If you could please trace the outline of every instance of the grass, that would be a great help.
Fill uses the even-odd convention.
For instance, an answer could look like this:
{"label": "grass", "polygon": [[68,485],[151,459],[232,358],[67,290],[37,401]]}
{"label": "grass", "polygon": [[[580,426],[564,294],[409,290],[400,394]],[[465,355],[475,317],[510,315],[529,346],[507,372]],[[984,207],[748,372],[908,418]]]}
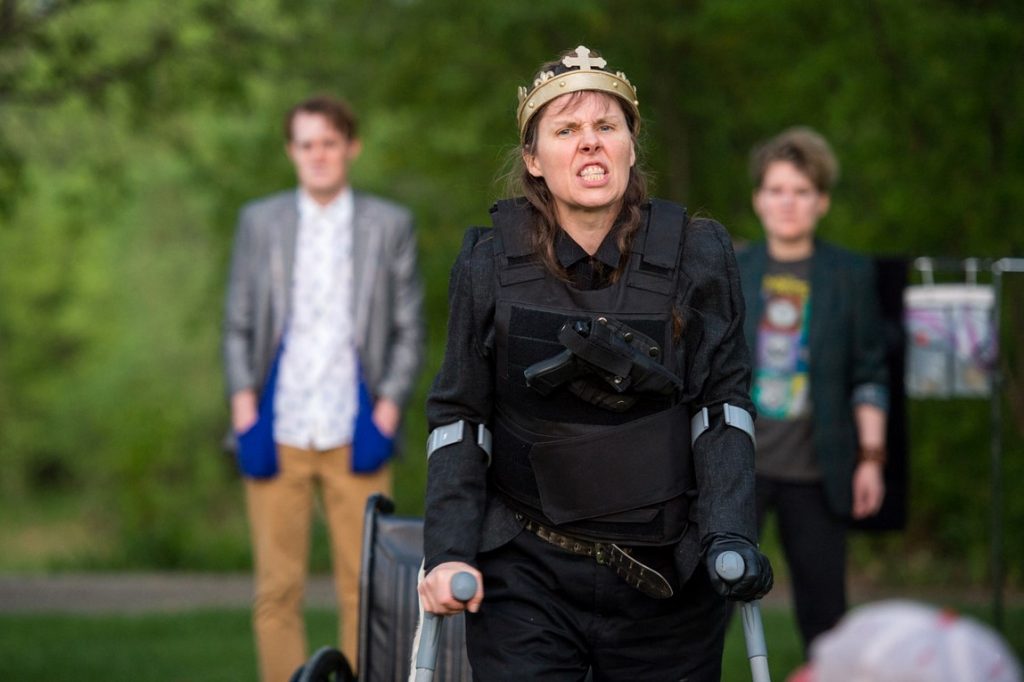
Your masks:
{"label": "grass", "polygon": [[[24,681],[71,678],[77,682],[97,681],[168,682],[212,682],[251,681],[257,679],[249,612],[243,609],[198,611],[169,614],[125,615],[47,615],[32,614],[0,616],[0,679]],[[332,611],[312,610],[307,615],[309,639],[313,644],[332,642],[336,632],[336,620]]]}
{"label": "grass", "polygon": [[[236,609],[141,615],[108,615],[0,614],[0,679],[22,681],[53,679],[73,679],[77,682],[250,682],[256,678],[254,652],[248,610]],[[789,610],[775,607],[763,611],[773,681],[780,682],[801,662],[800,649]],[[722,679],[728,682],[751,679],[738,619],[732,623],[727,639]],[[331,610],[316,609],[307,611],[308,636],[312,649],[334,642],[336,619]],[[1009,611],[1006,631],[1019,656],[1024,650],[1024,609]]]}
{"label": "grass", "polygon": [[[762,608],[762,617],[768,651],[768,660],[772,679],[776,682],[783,682],[787,674],[797,668],[804,661],[794,622],[788,610],[779,608]],[[728,630],[723,658],[722,680],[729,682],[751,680],[751,674],[738,611]]]}
{"label": "grass", "polygon": [[[78,682],[100,681],[165,682],[247,682],[256,679],[255,663],[249,612],[245,610],[203,610],[183,613],[135,615],[58,615],[48,614],[0,615],[0,680],[74,679]],[[728,636],[724,680],[747,679],[749,674],[740,631],[734,627]],[[307,610],[308,637],[312,648],[333,642],[336,624],[333,611]],[[782,681],[782,670],[797,665],[800,659],[794,636],[771,657]],[[766,611],[766,628],[783,629],[789,626],[787,613],[780,611]]]}

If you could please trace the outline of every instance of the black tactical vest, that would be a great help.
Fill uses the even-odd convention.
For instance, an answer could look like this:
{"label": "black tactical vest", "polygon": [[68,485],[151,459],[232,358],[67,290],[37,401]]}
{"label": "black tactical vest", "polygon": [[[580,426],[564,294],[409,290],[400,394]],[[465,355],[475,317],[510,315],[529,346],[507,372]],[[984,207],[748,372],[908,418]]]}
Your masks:
{"label": "black tactical vest", "polygon": [[[624,270],[616,282],[598,290],[579,290],[553,276],[535,257],[528,236],[531,207],[522,200],[500,201],[493,209],[496,286],[495,317],[496,389],[490,480],[511,506],[536,520],[581,537],[640,545],[660,545],[674,542],[685,532],[690,500],[695,496],[688,409],[671,394],[623,391],[625,408],[608,409],[562,387],[545,394],[527,384],[525,370],[567,351],[559,338],[559,331],[578,323],[610,324],[628,341],[634,334],[649,341],[644,350],[677,378],[683,373],[677,364],[682,356],[673,337],[672,305],[681,286],[679,261],[686,220],[685,208],[655,199],[645,208],[645,222],[635,236]],[[609,394],[607,382],[600,382],[602,394]]]}

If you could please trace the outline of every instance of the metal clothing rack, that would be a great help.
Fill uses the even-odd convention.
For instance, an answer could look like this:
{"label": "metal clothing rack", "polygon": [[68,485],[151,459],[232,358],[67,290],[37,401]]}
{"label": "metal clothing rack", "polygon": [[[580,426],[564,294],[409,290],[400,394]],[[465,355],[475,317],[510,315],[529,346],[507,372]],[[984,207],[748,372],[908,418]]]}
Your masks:
{"label": "metal clothing rack", "polygon": [[[1003,480],[1002,396],[1003,378],[998,356],[992,372],[990,397],[991,431],[990,445],[991,507],[991,545],[990,550],[992,593],[992,619],[996,628],[1002,631],[1004,626],[1004,583],[1003,514]],[[1000,322],[1003,293],[1003,274],[1008,273],[1024,273],[1024,258],[969,258],[963,259],[920,257],[914,259],[913,266],[920,273],[925,284],[934,284],[934,272],[964,272],[968,284],[976,284],[979,272],[983,270],[991,273],[994,297],[993,308],[993,328],[996,340],[1000,338],[1001,328]]]}

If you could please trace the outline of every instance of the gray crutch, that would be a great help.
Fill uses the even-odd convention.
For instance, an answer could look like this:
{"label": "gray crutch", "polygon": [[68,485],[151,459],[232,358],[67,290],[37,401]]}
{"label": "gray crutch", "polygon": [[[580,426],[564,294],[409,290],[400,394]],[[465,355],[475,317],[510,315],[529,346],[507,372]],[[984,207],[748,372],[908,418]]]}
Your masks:
{"label": "gray crutch", "polygon": [[[759,600],[754,600],[747,602],[741,602],[740,609],[748,657],[750,662],[753,682],[770,682],[770,676],[767,662],[767,650],[764,635],[764,630],[759,605]],[[741,555],[734,551],[726,551],[718,555],[715,562],[715,568],[718,575],[722,580],[730,583],[737,580],[743,575],[745,568],[744,560]]]}
{"label": "gray crutch", "polygon": [[[418,649],[415,659],[415,682],[432,682],[437,660],[443,616],[424,611]],[[472,574],[463,571],[455,574],[451,580],[451,587],[452,595],[461,602],[466,602],[474,596],[477,590],[477,580]]]}

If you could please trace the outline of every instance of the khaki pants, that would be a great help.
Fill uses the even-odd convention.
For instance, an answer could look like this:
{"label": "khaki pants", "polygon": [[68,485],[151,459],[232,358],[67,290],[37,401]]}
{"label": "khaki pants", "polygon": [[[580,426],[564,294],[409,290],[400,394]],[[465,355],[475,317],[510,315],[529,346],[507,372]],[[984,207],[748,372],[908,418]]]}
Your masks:
{"label": "khaki pants", "polygon": [[303,611],[303,597],[308,570],[312,514],[316,482],[320,484],[322,501],[330,537],[334,584],[340,612],[339,638],[343,652],[355,668],[358,630],[358,582],[361,557],[363,516],[367,497],[376,492],[390,494],[391,474],[387,466],[372,474],[352,474],[350,464],[351,446],[322,451],[307,450],[278,445],[279,474],[271,479],[246,479],[247,507],[252,538],[255,569],[255,589],[253,620],[262,682],[286,682],[308,656]]}

